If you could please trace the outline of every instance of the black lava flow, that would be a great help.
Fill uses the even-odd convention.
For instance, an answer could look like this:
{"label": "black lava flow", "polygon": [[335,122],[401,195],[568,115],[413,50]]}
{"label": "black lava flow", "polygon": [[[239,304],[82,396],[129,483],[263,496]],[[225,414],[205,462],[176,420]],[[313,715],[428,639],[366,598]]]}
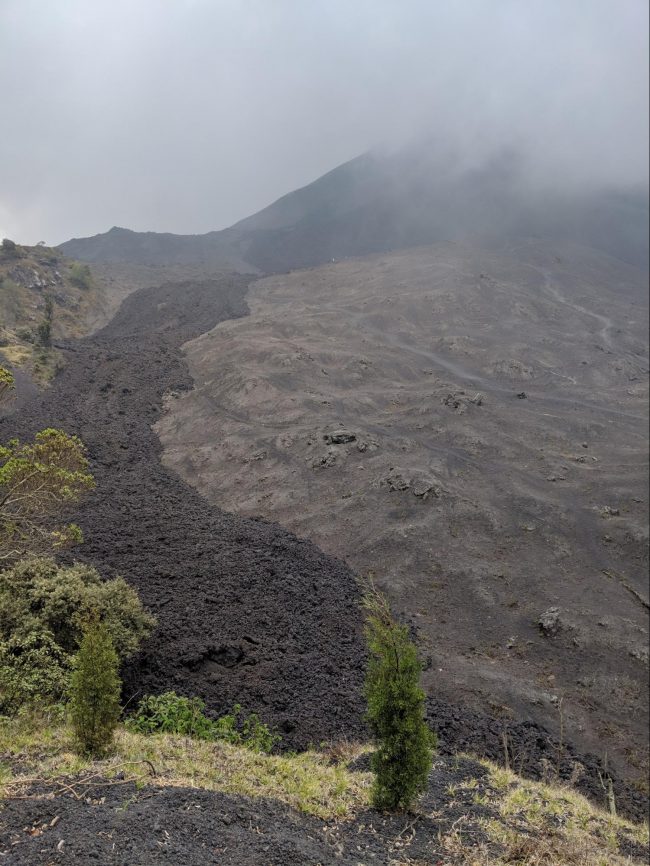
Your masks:
{"label": "black lava flow", "polygon": [[[170,690],[204,699],[211,714],[227,712],[237,702],[279,730],[285,747],[300,748],[343,737],[365,737],[362,688],[365,657],[358,584],[348,566],[268,520],[239,518],[212,505],[161,463],[161,445],[152,427],[161,414],[164,395],[193,387],[181,346],[225,320],[248,315],[245,295],[250,279],[235,275],[215,280],[180,282],[137,291],[126,299],[112,321],[96,335],[62,346],[67,363],[46,392],[22,399],[14,413],[0,419],[0,440],[29,436],[49,425],[79,435],[87,447],[97,487],[72,516],[84,532],[84,542],[64,558],[92,563],[105,578],[119,574],[138,590],[144,605],[157,616],[158,626],[139,654],[124,667],[124,700],[132,707],[142,695]],[[498,761],[503,759],[504,723],[485,714],[429,697],[428,708],[431,724],[439,731],[442,752],[472,751]],[[518,754],[520,771],[535,777],[558,753],[558,746],[543,728],[527,720],[510,721],[506,732],[512,754]],[[569,777],[576,759],[586,768],[579,787],[602,802],[601,761],[593,755],[579,755],[565,744],[560,774]],[[615,789],[620,810],[636,818],[645,816],[645,797],[615,778]],[[214,443],[218,447],[221,433],[215,424]]]}
{"label": "black lava flow", "polygon": [[[74,558],[94,564],[104,576],[120,574],[137,589],[144,604],[158,617],[158,627],[137,658],[126,666],[124,698],[132,703],[142,694],[170,690],[203,697],[212,713],[226,712],[237,702],[278,728],[286,744],[297,747],[362,729],[361,687],[364,659],[357,587],[352,573],[341,563],[272,523],[235,517],[214,507],[160,463],[161,446],[152,428],[161,411],[164,394],[192,387],[181,353],[182,344],[226,319],[246,315],[245,294],[248,280],[235,276],[217,281],[189,282],[142,290],[127,298],[111,323],[95,336],[68,345],[65,368],[46,392],[0,423],[2,437],[30,435],[43,427],[54,426],[79,435],[87,446],[97,487],[73,516],[82,528],[85,542],[74,550]],[[215,427],[214,440],[217,446],[222,432]]]}

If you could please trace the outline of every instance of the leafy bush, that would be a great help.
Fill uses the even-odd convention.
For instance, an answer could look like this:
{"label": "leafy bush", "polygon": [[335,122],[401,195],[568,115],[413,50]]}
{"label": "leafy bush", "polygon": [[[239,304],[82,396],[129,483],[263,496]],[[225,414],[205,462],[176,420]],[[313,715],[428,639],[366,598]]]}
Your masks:
{"label": "leafy bush", "polygon": [[94,488],[94,480],[90,471],[85,447],[79,438],[53,428],[47,428],[37,433],[33,442],[24,442],[14,439],[4,445],[0,444],[0,561],[14,559],[27,553],[42,553],[80,542],[82,538],[80,528],[74,524],[54,526],[45,522],[50,518],[58,516],[67,506],[78,501],[83,494]]}
{"label": "leafy bush", "polygon": [[69,699],[72,725],[79,748],[83,751],[99,757],[105,753],[112,740],[119,719],[121,683],[118,674],[119,660],[106,624],[92,619],[85,627],[79,651],[74,658],[69,694]]}
{"label": "leafy bush", "polygon": [[11,712],[22,703],[36,699],[54,701],[60,700],[68,684],[73,654],[77,651],[85,623],[95,615],[105,625],[120,660],[127,658],[136,651],[140,643],[151,631],[156,620],[144,610],[136,592],[121,578],[103,582],[94,568],[79,563],[65,568],[49,558],[29,558],[0,573],[0,712]]}
{"label": "leafy bush", "polygon": [[375,774],[372,795],[373,804],[379,809],[409,809],[416,797],[425,790],[432,763],[432,752],[436,742],[424,719],[424,693],[419,685],[420,667],[415,646],[409,639],[407,628],[393,621],[388,603],[384,596],[374,589],[365,595],[364,603],[367,612],[366,633],[370,655],[366,679],[367,717],[377,742],[377,749],[370,760]]}
{"label": "leafy bush", "polygon": [[33,633],[25,637],[13,636],[0,644],[0,709],[4,712],[10,712],[24,706],[33,706],[51,703],[53,697],[57,699],[63,697],[69,684],[70,666],[70,658],[48,633]]}
{"label": "leafy bush", "polygon": [[15,389],[15,382],[14,377],[11,372],[0,365],[0,405],[7,400],[12,391]]}
{"label": "leafy bush", "polygon": [[191,698],[180,696],[173,692],[168,692],[158,696],[150,695],[141,700],[134,715],[126,721],[127,729],[143,734],[174,733],[211,741],[221,740],[248,748],[254,751],[269,753],[281,738],[262,723],[256,713],[244,717],[240,705],[235,705],[233,712],[214,721],[204,715],[205,703],[197,697]]}
{"label": "leafy bush", "polygon": [[89,289],[92,284],[92,275],[89,266],[78,262],[74,262],[70,265],[69,276],[70,281],[76,286],[83,289]]}
{"label": "leafy bush", "polygon": [[126,720],[126,727],[135,732],[146,734],[161,733],[175,733],[208,740],[213,739],[213,722],[203,714],[205,704],[198,698],[189,698],[178,695],[174,692],[168,692],[158,696],[152,695],[147,696],[140,701],[135,715]]}

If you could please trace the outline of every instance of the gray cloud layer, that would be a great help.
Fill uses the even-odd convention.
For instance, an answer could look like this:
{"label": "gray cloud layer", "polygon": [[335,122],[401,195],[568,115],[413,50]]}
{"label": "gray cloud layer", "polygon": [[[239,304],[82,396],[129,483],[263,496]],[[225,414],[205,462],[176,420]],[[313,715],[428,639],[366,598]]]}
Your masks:
{"label": "gray cloud layer", "polygon": [[115,224],[136,229],[193,233],[224,227],[366,149],[383,144],[393,147],[424,133],[471,164],[505,144],[523,149],[532,179],[540,183],[629,184],[648,183],[648,0],[321,0],[0,0],[0,233],[24,242],[55,242],[102,231]]}

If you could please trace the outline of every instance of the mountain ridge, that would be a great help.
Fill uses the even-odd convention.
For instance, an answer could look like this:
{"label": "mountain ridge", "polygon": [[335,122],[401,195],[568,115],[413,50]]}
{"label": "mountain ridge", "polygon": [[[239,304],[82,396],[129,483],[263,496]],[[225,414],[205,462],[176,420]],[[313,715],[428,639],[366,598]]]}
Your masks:
{"label": "mountain ridge", "polygon": [[459,168],[451,159],[444,160],[421,148],[387,156],[368,152],[343,163],[305,186],[284,195],[266,207],[223,230],[194,235],[135,231],[115,226],[107,232],[87,238],[74,238],[58,246],[65,254],[86,262],[125,262],[142,265],[199,264],[242,272],[274,272],[317,265],[335,259],[412,247],[442,241],[472,239],[490,247],[519,237],[531,237],[568,240],[600,250],[643,269],[648,268],[648,198],[646,190],[606,189],[598,191],[534,190],[528,181],[525,167],[515,152],[505,151],[473,168]]}

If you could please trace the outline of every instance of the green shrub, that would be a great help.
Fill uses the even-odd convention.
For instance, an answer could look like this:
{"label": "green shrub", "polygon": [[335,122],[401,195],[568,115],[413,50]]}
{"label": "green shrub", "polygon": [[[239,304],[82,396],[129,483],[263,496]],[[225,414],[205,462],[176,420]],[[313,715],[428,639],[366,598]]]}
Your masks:
{"label": "green shrub", "polygon": [[51,346],[53,316],[54,312],[54,307],[52,298],[48,296],[45,299],[45,306],[44,319],[37,327],[34,332],[38,344],[46,348]]}
{"label": "green shrub", "polygon": [[150,695],[141,700],[134,715],[126,720],[126,727],[132,731],[145,734],[166,733],[174,733],[211,741],[221,740],[248,748],[254,751],[269,753],[281,738],[262,723],[256,713],[244,717],[240,706],[236,705],[231,713],[213,721],[204,714],[205,704],[201,699],[180,696],[173,692],[168,692],[158,696]]}
{"label": "green shrub", "polygon": [[407,628],[394,622],[386,599],[374,589],[366,594],[364,601],[367,614],[366,633],[370,655],[366,679],[367,717],[377,742],[377,748],[371,760],[375,777],[372,793],[373,804],[379,809],[409,809],[416,797],[425,790],[431,766],[435,740],[424,719],[424,693],[419,685],[420,668],[416,648],[409,638]]}
{"label": "green shrub", "polygon": [[25,342],[33,343],[35,339],[34,331],[28,328],[23,327],[16,330],[16,334],[17,338]]}
{"label": "green shrub", "polygon": [[13,374],[4,367],[0,366],[0,405],[8,400],[8,398],[15,389],[15,380]]}
{"label": "green shrub", "polygon": [[69,278],[71,283],[76,286],[83,289],[89,289],[92,284],[92,275],[89,266],[78,262],[74,262],[70,265],[69,274]]}
{"label": "green shrub", "polygon": [[230,714],[221,717],[214,722],[215,739],[220,739],[234,744],[241,745],[253,751],[268,753],[272,751],[275,745],[281,741],[281,737],[260,720],[259,716],[254,712],[245,717],[240,705],[236,704]]}
{"label": "green shrub", "polygon": [[0,707],[4,712],[13,711],[23,706],[33,706],[50,703],[53,697],[62,698],[68,686],[70,670],[70,658],[47,633],[34,633],[24,637],[12,636],[7,641],[0,643]]}
{"label": "green shrub", "polygon": [[79,438],[53,428],[46,428],[35,435],[33,442],[23,442],[14,438],[5,445],[0,442],[0,564],[15,560],[27,554],[48,553],[52,550],[79,543],[83,539],[78,525],[61,523],[60,516],[95,486],[85,447]]}
{"label": "green shrub", "polygon": [[213,722],[205,716],[203,712],[205,705],[199,698],[189,698],[177,695],[174,691],[158,695],[148,695],[140,701],[135,715],[126,720],[126,727],[135,732],[146,734],[161,733],[175,733],[208,740],[213,739]]}
{"label": "green shrub", "polygon": [[21,704],[34,699],[56,701],[60,700],[68,684],[73,654],[78,650],[84,623],[96,615],[106,627],[120,660],[132,655],[154,626],[156,620],[144,610],[136,592],[121,578],[103,582],[95,569],[87,565],[61,566],[49,558],[27,558],[0,573],[0,712],[12,712]]}
{"label": "green shrub", "polygon": [[119,659],[112,642],[110,632],[105,623],[94,620],[85,627],[79,651],[74,658],[69,693],[69,702],[72,725],[78,746],[81,751],[99,757],[105,754],[112,740],[120,715],[120,702],[121,683],[118,673]]}

